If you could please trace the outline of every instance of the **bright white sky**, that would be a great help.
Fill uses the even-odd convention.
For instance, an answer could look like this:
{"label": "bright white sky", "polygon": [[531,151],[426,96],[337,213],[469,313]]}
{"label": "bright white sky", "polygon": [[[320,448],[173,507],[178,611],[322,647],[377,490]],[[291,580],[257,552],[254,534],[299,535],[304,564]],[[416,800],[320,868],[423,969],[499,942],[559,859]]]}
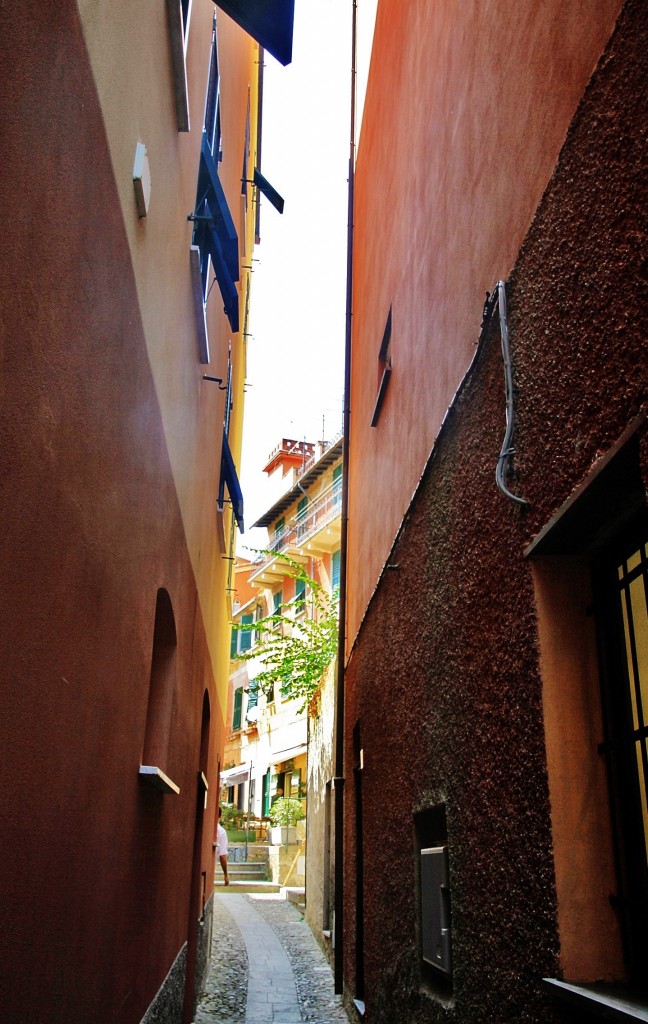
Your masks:
{"label": "bright white sky", "polygon": [[[352,0],[296,0],[292,64],[285,68],[266,53],[261,171],[285,200],[284,214],[280,216],[265,198],[261,199],[261,241],[254,253],[250,321],[241,482],[245,501],[246,534],[239,541],[239,553],[246,556],[245,546],[265,547],[267,532],[248,528],[276,499],[262,468],[282,436],[313,441],[334,436],[342,429],[346,283],[347,197],[350,119]],[[359,128],[377,0],[358,0],[358,110],[355,121]]]}

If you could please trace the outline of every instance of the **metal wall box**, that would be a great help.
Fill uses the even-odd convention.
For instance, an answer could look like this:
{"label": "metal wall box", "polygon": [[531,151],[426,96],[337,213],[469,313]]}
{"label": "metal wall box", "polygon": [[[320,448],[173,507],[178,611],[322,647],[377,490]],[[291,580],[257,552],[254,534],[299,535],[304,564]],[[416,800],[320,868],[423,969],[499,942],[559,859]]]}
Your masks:
{"label": "metal wall box", "polygon": [[421,882],[421,929],[422,957],[424,961],[448,975],[451,973],[450,912],[450,896],[448,880],[448,859],[446,845],[421,850],[420,872]]}

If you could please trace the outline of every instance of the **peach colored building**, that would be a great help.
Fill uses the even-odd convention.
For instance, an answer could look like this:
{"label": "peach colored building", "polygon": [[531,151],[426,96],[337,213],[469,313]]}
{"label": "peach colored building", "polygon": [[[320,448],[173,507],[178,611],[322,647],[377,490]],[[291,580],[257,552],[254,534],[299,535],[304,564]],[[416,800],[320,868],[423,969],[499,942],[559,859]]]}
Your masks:
{"label": "peach colored building", "polygon": [[[342,466],[342,437],[329,442],[307,443],[284,438],[272,451],[263,471],[275,479],[277,498],[255,525],[268,528],[268,547],[255,563],[237,561],[233,622],[246,628],[233,630],[227,743],[223,776],[227,800],[258,819],[266,819],[278,794],[302,800],[307,809],[308,872],[314,888],[312,904],[321,927],[322,909],[314,890],[322,888],[322,876],[329,871],[324,854],[324,805],[330,773],[332,730],[327,710],[332,702],[332,666],[322,681],[308,710],[303,701],[281,693],[276,686],[267,694],[255,687],[256,673],[262,670],[262,659],[236,660],[237,653],[253,653],[257,639],[253,624],[277,611],[298,623],[315,614],[305,581],[294,578],[297,564],[329,595],[339,587]],[[321,704],[323,694],[328,732],[314,750],[309,738],[315,724],[322,720]],[[304,866],[289,879],[290,885],[304,884]]]}

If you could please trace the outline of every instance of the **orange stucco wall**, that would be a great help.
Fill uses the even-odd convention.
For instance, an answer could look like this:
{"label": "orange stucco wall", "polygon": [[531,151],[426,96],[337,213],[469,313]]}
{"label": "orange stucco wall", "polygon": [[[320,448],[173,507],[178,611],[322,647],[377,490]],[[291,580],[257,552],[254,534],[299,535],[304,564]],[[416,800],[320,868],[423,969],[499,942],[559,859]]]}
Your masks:
{"label": "orange stucco wall", "polygon": [[[189,272],[191,229],[213,12],[212,2],[194,3],[187,61],[193,134],[179,135],[173,106],[166,5],[148,0],[140,4],[47,2],[6,13],[1,40],[0,117],[5,159],[0,174],[3,246],[0,282],[1,332],[0,493],[3,529],[0,579],[1,743],[3,753],[0,822],[4,941],[0,966],[0,1004],[4,1020],[134,1024],[163,991],[173,1008],[155,1019],[179,1019],[185,977],[195,970],[198,921],[213,888],[212,840],[229,658],[229,632],[225,596],[228,566],[218,545],[215,510],[219,479],[224,398],[201,374],[224,375],[231,334],[214,287],[208,312],[213,358],[209,368],[199,363]],[[173,681],[162,768],[181,791],[164,794],[144,784],[137,773],[144,753],[157,593],[163,587],[169,595],[175,622]],[[223,17],[221,48],[225,190],[237,223],[248,89],[257,72],[253,43]],[[138,219],[131,176],[136,142],[147,144],[152,186],[148,216]],[[233,337],[236,417],[241,417],[243,340]],[[206,810],[198,772],[210,782]],[[240,426],[235,420],[233,447],[240,445]]]}
{"label": "orange stucco wall", "polygon": [[[478,4],[380,1],[358,154],[355,190],[354,291],[349,494],[349,553],[348,640],[351,644],[448,407],[475,351],[485,292],[509,272],[555,164],[570,121],[618,14],[620,0],[554,0],[540,5],[533,0],[494,0]],[[390,306],[392,310],[392,374],[378,426],[370,426],[378,385],[378,353]]]}
{"label": "orange stucco wall", "polygon": [[[198,363],[188,255],[193,229],[186,216],[193,211],[215,5],[208,1],[191,4],[186,60],[191,133],[178,132],[174,104],[166,4],[146,2],[135,17],[128,5],[99,5],[82,0],[79,5],[85,39],[102,112],[136,283],[142,321],[190,556],[196,577],[221,696],[225,697],[228,666],[221,652],[229,628],[222,596],[229,568],[216,544],[213,522],[220,469],[220,431],[224,415],[224,393],[213,383],[202,381],[203,372],[226,380],[229,344],[232,348],[234,405],[231,413],[230,444],[237,460],[241,447],[245,346],[242,333],[246,270],[241,268],[240,332],[234,336],[222,311],[222,299],[215,285],[207,303],[211,363]],[[256,141],[258,46],[222,12],[217,13],[223,159],[218,168],[237,232],[248,95],[250,99],[252,160]],[[132,178],[135,142],[146,143],[151,173],[151,201],[146,219],[136,216]],[[230,516],[227,510],[225,533],[228,542]],[[249,230],[248,247],[255,235]]]}

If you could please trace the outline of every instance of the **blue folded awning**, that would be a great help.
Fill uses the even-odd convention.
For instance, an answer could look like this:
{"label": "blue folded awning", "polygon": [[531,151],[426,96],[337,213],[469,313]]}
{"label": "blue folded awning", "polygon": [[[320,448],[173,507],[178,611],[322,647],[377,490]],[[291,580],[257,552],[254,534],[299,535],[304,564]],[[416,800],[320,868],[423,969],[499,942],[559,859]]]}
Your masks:
{"label": "blue folded awning", "polygon": [[[225,313],[229,320],[233,333],[239,332],[239,295],[236,287],[231,278],[216,227],[212,222],[206,221],[203,225],[205,247],[211,258],[212,265],[223,301]],[[211,212],[210,204],[206,204],[207,212]]]}
{"label": "blue folded awning", "polygon": [[221,471],[218,504],[222,510],[224,499],[224,488],[227,488],[240,533],[244,533],[243,502],[243,497],[234,462],[227,436],[224,431],[223,436]]}
{"label": "blue folded awning", "polygon": [[294,21],[294,0],[213,0],[216,4],[283,65],[289,64],[292,59],[293,25]]}
{"label": "blue folded awning", "polygon": [[232,281],[239,281],[239,250],[238,237],[223,188],[218,174],[218,170],[205,133],[203,133],[202,139],[198,181],[198,200],[208,199],[209,211],[218,235],[222,250]]}

